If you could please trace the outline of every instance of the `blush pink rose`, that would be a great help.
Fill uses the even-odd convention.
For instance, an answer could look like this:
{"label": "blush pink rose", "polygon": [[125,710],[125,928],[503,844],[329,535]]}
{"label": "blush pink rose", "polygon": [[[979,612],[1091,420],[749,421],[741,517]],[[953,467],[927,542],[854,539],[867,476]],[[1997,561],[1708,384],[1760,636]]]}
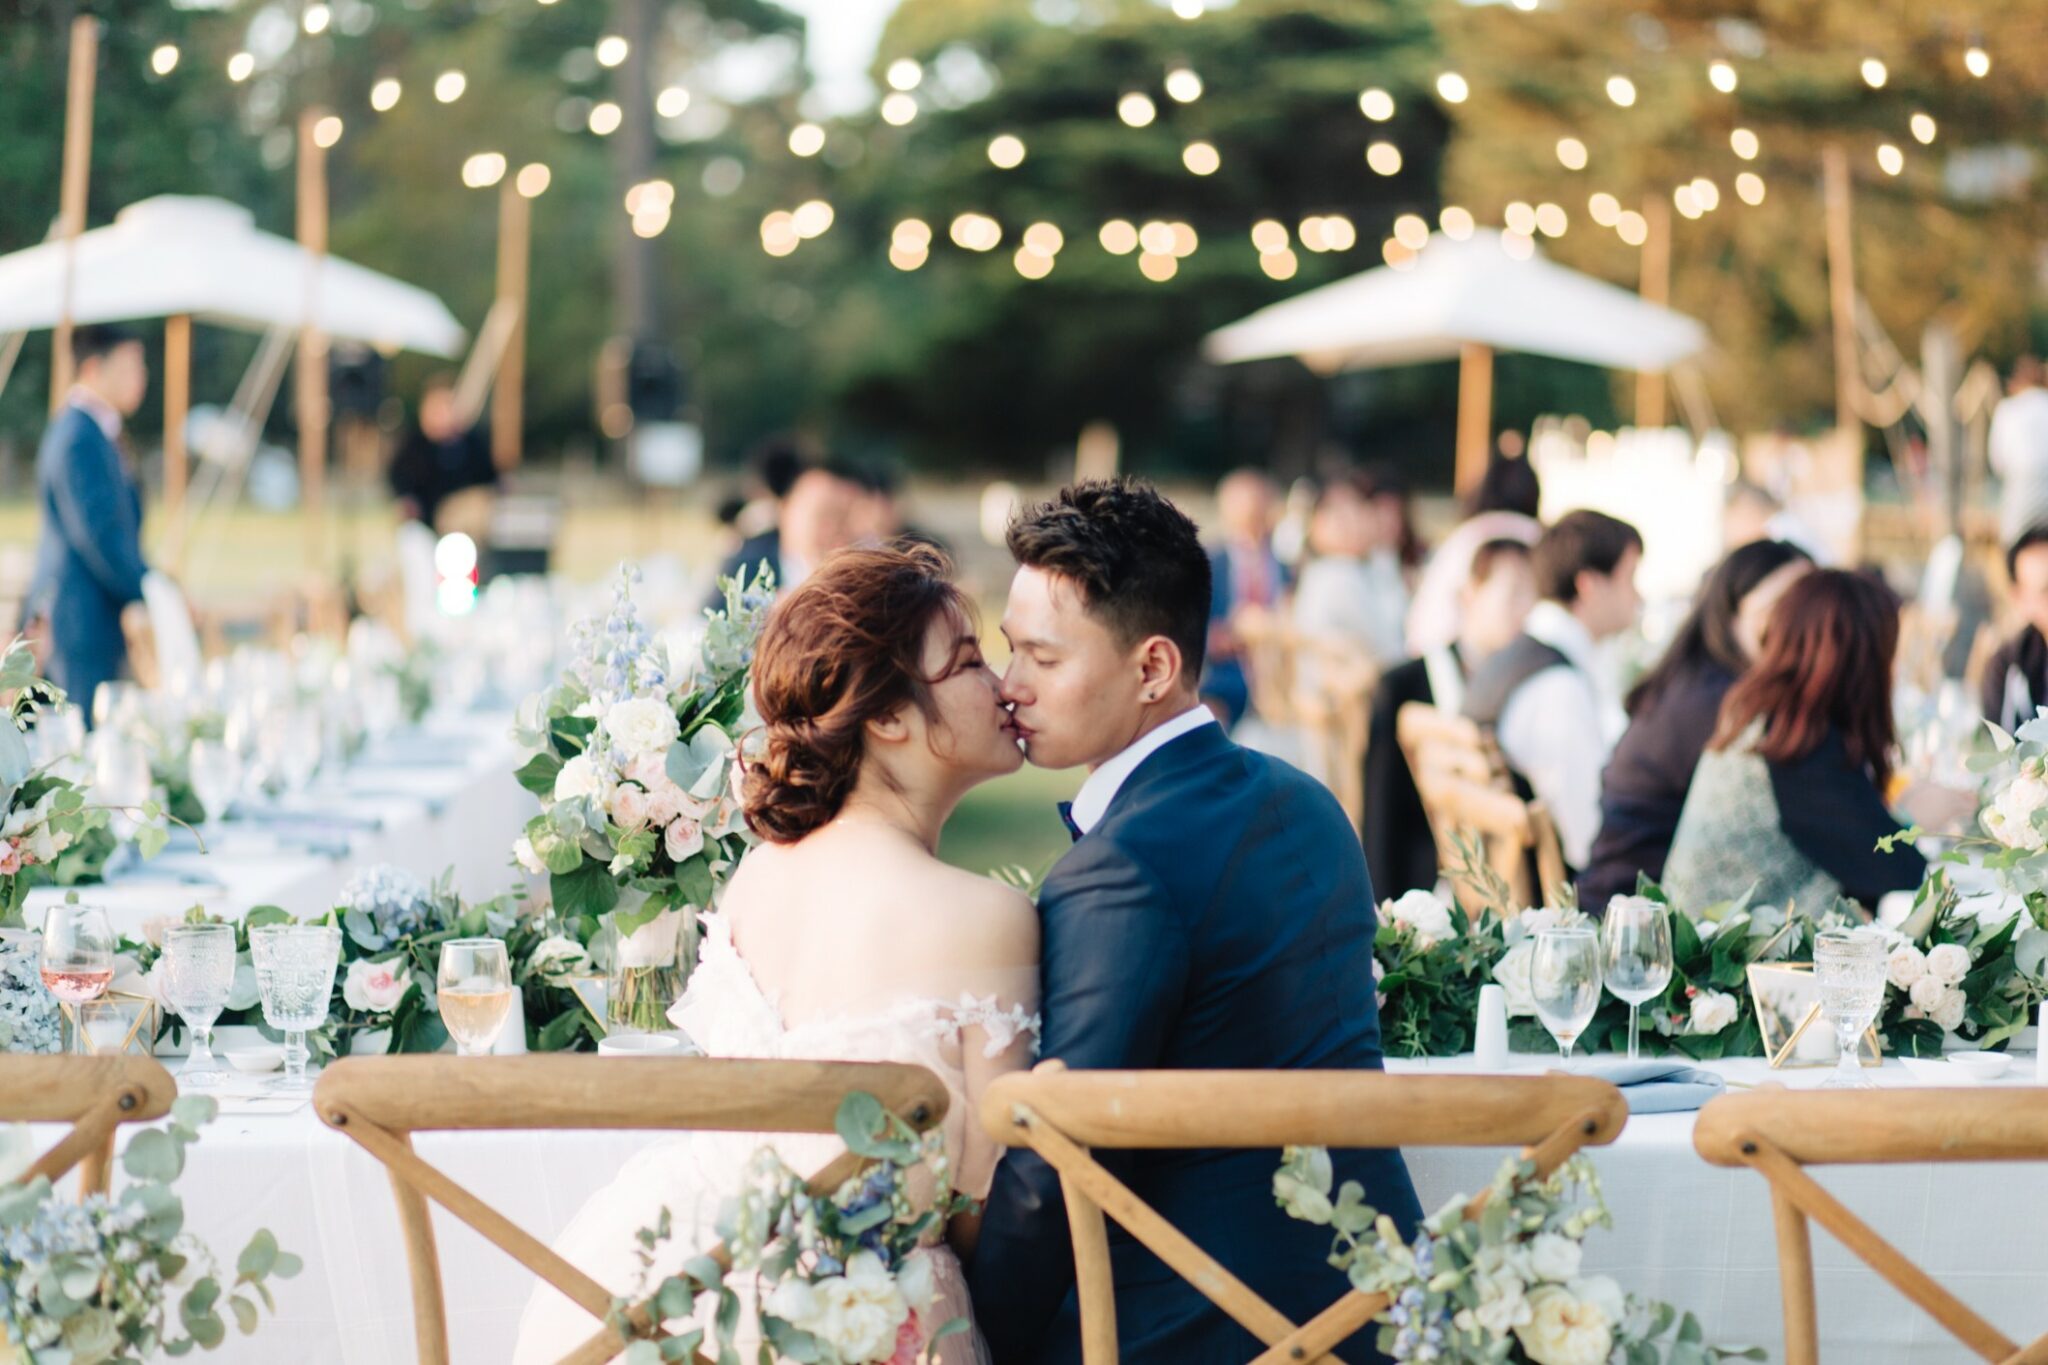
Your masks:
{"label": "blush pink rose", "polygon": [[634,758],[623,770],[623,777],[640,785],[644,790],[652,792],[669,783],[667,775],[664,755],[654,754],[644,754]]}
{"label": "blush pink rose", "polygon": [[680,863],[697,854],[704,846],[704,838],[701,824],[697,821],[681,815],[665,828],[665,847],[670,858],[675,862]]}
{"label": "blush pink rose", "polygon": [[18,872],[26,863],[19,843],[15,841],[0,842],[0,876],[11,876]]}
{"label": "blush pink rose", "polygon": [[612,794],[609,810],[613,822],[622,829],[631,831],[643,828],[649,823],[651,800],[648,793],[640,787],[629,783],[622,783]]}
{"label": "blush pink rose", "polygon": [[913,1309],[899,1329],[895,1349],[885,1365],[920,1365],[924,1344],[924,1338],[918,1313]]}

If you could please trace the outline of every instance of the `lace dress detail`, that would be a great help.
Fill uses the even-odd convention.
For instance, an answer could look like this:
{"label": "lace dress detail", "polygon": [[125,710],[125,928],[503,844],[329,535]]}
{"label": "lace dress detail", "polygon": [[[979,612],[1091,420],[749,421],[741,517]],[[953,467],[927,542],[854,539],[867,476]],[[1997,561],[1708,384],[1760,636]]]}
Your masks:
{"label": "lace dress detail", "polygon": [[[698,965],[685,995],[671,1011],[670,1020],[711,1057],[912,1063],[929,1068],[948,1089],[949,1107],[942,1128],[960,1192],[978,1199],[986,1196],[994,1168],[970,1169],[962,1161],[972,1109],[966,1090],[963,1034],[973,1027],[984,1031],[986,1055],[997,1056],[1026,1035],[1037,1038],[1040,1018],[1022,1005],[1005,1004],[999,996],[962,993],[956,1001],[909,996],[877,1009],[837,1013],[785,1027],[778,1002],[762,989],[735,948],[723,915],[706,915]],[[842,1149],[836,1136],[691,1132],[658,1141],[629,1160],[613,1181],[584,1205],[553,1249],[618,1295],[632,1291],[641,1281],[635,1232],[652,1224],[663,1206],[672,1214],[675,1235],[656,1258],[656,1275],[669,1274],[717,1240],[713,1225],[720,1204],[739,1187],[746,1164],[761,1146],[772,1146],[788,1165],[802,1173],[819,1169]],[[523,1316],[515,1358],[516,1365],[551,1365],[598,1329],[597,1321],[548,1285],[538,1284]],[[932,1305],[935,1324],[972,1312],[958,1259],[935,1233],[931,1252],[940,1299]],[[980,1365],[988,1356],[976,1333],[944,1338],[933,1353],[939,1365]],[[751,1335],[743,1333],[739,1357],[750,1362],[756,1357]]]}

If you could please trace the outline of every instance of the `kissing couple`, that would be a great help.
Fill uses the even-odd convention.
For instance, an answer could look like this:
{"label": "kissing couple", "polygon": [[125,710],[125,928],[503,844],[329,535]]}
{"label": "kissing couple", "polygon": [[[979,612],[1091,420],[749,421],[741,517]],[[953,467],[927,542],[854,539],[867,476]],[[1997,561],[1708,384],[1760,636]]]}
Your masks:
{"label": "kissing couple", "polygon": [[[1376,915],[1359,839],[1332,795],[1296,768],[1233,744],[1197,697],[1210,605],[1210,565],[1192,522],[1154,489],[1122,479],[1080,483],[1014,517],[1006,539],[1018,565],[1002,622],[1012,661],[1000,677],[983,659],[971,608],[939,554],[923,548],[840,551],[771,610],[751,675],[766,742],[745,776],[745,816],[760,838],[704,921],[700,963],[671,1018],[710,1056],[907,1062],[929,1067],[951,1092],[943,1133],[957,1188],[983,1205],[935,1236],[933,1325],[971,1314],[976,1330],[938,1340],[941,1365],[1080,1360],[1071,1242],[1058,1175],[1031,1151],[1002,1151],[977,1122],[979,1099],[995,1077],[1049,1058],[1076,1069],[1379,1069],[1382,1056],[1371,958]],[[1277,1151],[1106,1152],[1101,1159],[1132,1190],[1292,1321],[1307,1321],[1347,1288],[1328,1263],[1329,1231],[1287,1218],[1271,1193]],[[832,1136],[683,1133],[642,1151],[581,1210],[555,1249],[619,1295],[643,1283],[636,1233],[669,1208],[677,1230],[657,1277],[709,1244],[719,1202],[737,1190],[750,1153],[767,1142],[796,1170],[817,1169],[838,1151]],[[1076,843],[1047,876],[1038,900],[937,859],[942,826],[970,788],[1015,772],[1025,762],[1089,773],[1064,818]],[[1127,1365],[1240,1365],[1261,1351],[1255,1339],[1112,1223],[1110,1244],[1121,1355]],[[596,1329],[591,1316],[543,1284],[525,1310],[517,1360],[552,1363]],[[1421,1215],[1399,1152],[1333,1152],[1336,1180],[1352,1179],[1408,1233]],[[1361,1334],[1352,1359],[1372,1357]]]}

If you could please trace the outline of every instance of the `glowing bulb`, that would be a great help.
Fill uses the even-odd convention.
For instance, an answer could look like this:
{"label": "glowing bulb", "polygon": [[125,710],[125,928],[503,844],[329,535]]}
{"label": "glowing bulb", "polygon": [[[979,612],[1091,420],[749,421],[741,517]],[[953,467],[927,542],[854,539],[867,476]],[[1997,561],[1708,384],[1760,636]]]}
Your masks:
{"label": "glowing bulb", "polygon": [[1175,15],[1183,20],[1190,21],[1200,18],[1205,11],[1205,0],[1173,0],[1172,9]]}
{"label": "glowing bulb", "polygon": [[1716,184],[1708,178],[1700,177],[1691,182],[1695,198],[1704,213],[1717,210],[1720,203],[1720,193]]}
{"label": "glowing bulb", "polygon": [[881,116],[885,122],[893,126],[903,126],[909,124],[915,117],[918,111],[917,100],[911,95],[900,91],[891,94],[882,101],[880,108]]}
{"label": "glowing bulb", "polygon": [[1634,210],[1625,210],[1620,215],[1616,225],[1616,232],[1627,245],[1640,247],[1648,240],[1648,220],[1640,213]]}
{"label": "glowing bulb", "polygon": [[1682,216],[1690,220],[1697,220],[1705,212],[1691,183],[1677,187],[1673,193],[1674,204]]}
{"label": "glowing bulb", "polygon": [[1597,225],[1604,227],[1613,227],[1619,222],[1621,211],[1619,201],[1614,195],[1606,192],[1599,192],[1592,195],[1588,202],[1589,215]]}
{"label": "glowing bulb", "polygon": [[1988,75],[1991,68],[1991,60],[1987,51],[1980,46],[1973,46],[1965,52],[1965,67],[1970,75],[1980,79]]}
{"label": "glowing bulb", "polygon": [[785,256],[793,252],[800,243],[801,238],[796,228],[794,215],[784,210],[775,210],[764,216],[761,222],[759,232],[764,251],[773,256]]}
{"label": "glowing bulb", "polygon": [[1738,127],[1731,132],[1730,137],[1731,148],[1739,158],[1746,160],[1755,160],[1759,153],[1760,145],[1757,134],[1750,129]]}
{"label": "glowing bulb", "polygon": [[533,199],[545,192],[551,183],[551,172],[549,167],[542,163],[530,163],[520,169],[515,179],[515,189],[524,198]]}
{"label": "glowing bulb", "polygon": [[600,66],[607,68],[615,68],[623,64],[630,52],[630,45],[627,39],[618,35],[606,35],[597,42],[594,51],[595,57]]}
{"label": "glowing bulb", "polygon": [[1539,231],[1550,238],[1559,238],[1565,235],[1568,228],[1568,216],[1563,207],[1555,203],[1545,202],[1538,206],[1536,212],[1536,225]]}
{"label": "glowing bulb", "polygon": [[1418,215],[1410,213],[1398,216],[1393,225],[1394,237],[1410,249],[1419,251],[1427,242],[1430,234],[1427,221]]}
{"label": "glowing bulb", "polygon": [[660,91],[656,98],[656,111],[659,116],[666,119],[678,118],[686,112],[691,102],[691,93],[683,86],[669,86]]}
{"label": "glowing bulb", "polygon": [[1021,247],[1013,254],[1013,265],[1019,275],[1027,279],[1035,280],[1044,278],[1052,272],[1055,263],[1053,257],[1033,252],[1027,247]]}
{"label": "glowing bulb", "polygon": [[468,579],[478,564],[478,549],[473,539],[465,533],[455,532],[443,537],[436,543],[433,556],[436,573],[440,579]]}
{"label": "glowing bulb", "polygon": [[807,122],[796,125],[788,134],[787,143],[790,152],[799,157],[815,156],[823,148],[826,138],[823,128],[816,124]]}
{"label": "glowing bulb", "polygon": [[608,136],[618,130],[624,118],[619,104],[609,101],[604,101],[593,106],[588,117],[588,127],[591,132],[599,136]]}
{"label": "glowing bulb", "polygon": [[1128,220],[1114,219],[1105,223],[1099,233],[1099,240],[1104,249],[1115,255],[1126,255],[1137,248],[1139,241],[1138,230]]}
{"label": "glowing bulb", "polygon": [[1402,169],[1403,160],[1399,149],[1391,142],[1380,141],[1369,145],[1366,154],[1366,161],[1371,170],[1380,175],[1389,177],[1398,173]]}
{"label": "glowing bulb", "polygon": [[1567,169],[1576,171],[1584,169],[1588,163],[1588,152],[1584,143],[1575,137],[1565,137],[1556,144],[1556,153],[1561,164]]}
{"label": "glowing bulb", "polygon": [[1169,71],[1165,77],[1164,88],[1169,97],[1179,103],[1192,103],[1201,97],[1204,87],[1199,75],[1190,68],[1180,67]]}
{"label": "glowing bulb", "polygon": [[1325,220],[1319,216],[1311,216],[1301,221],[1297,229],[1297,237],[1304,248],[1310,251],[1319,253],[1329,250],[1328,239],[1325,232]]}
{"label": "glowing bulb", "polygon": [[1476,228],[1476,221],[1470,211],[1460,206],[1453,205],[1445,208],[1439,216],[1439,225],[1445,236],[1456,242],[1470,239]]}
{"label": "glowing bulb", "polygon": [[1173,278],[1178,269],[1178,260],[1170,254],[1151,253],[1147,252],[1140,255],[1139,265],[1141,273],[1149,280],[1156,283],[1163,283]]}
{"label": "glowing bulb", "polygon": [[1022,164],[1026,156],[1026,147],[1021,139],[1011,134],[1001,134],[991,140],[987,147],[987,156],[991,163],[1000,169],[1013,169]]}
{"label": "glowing bulb", "polygon": [[1264,219],[1255,223],[1250,231],[1251,242],[1262,255],[1270,255],[1287,249],[1290,238],[1286,226],[1276,220]]}
{"label": "glowing bulb", "polygon": [[1738,75],[1733,65],[1725,61],[1716,61],[1710,64],[1708,74],[1711,85],[1717,90],[1723,93],[1733,93],[1738,87]]}
{"label": "glowing bulb", "polygon": [[917,87],[922,81],[923,69],[920,63],[911,58],[899,58],[892,62],[886,70],[886,81],[892,89],[898,91],[908,91]]}
{"label": "glowing bulb", "polygon": [[1517,232],[1509,231],[1502,234],[1500,241],[1503,252],[1512,260],[1528,260],[1534,256],[1535,246],[1532,237]]}
{"label": "glowing bulb", "polygon": [[377,112],[387,112],[396,106],[402,95],[402,85],[396,77],[384,77],[373,84],[370,94],[370,105]]}
{"label": "glowing bulb", "polygon": [[1157,255],[1174,255],[1175,237],[1172,226],[1166,222],[1154,220],[1146,223],[1140,228],[1138,238],[1140,246],[1145,253]]}
{"label": "glowing bulb", "polygon": [[1293,278],[1298,270],[1298,259],[1292,250],[1283,247],[1279,250],[1261,253],[1259,260],[1261,269],[1268,277],[1278,281],[1284,281]]}
{"label": "glowing bulb", "polygon": [[1049,258],[1056,256],[1064,244],[1064,235],[1057,226],[1049,222],[1036,222],[1027,227],[1022,238],[1023,250]]}
{"label": "glowing bulb", "polygon": [[1765,184],[1761,177],[1752,172],[1744,172],[1736,177],[1735,187],[1738,197],[1745,203],[1752,206],[1760,205],[1764,201],[1766,194]]}
{"label": "glowing bulb", "polygon": [[1469,85],[1465,78],[1454,72],[1447,72],[1440,75],[1437,79],[1435,87],[1438,94],[1445,102],[1453,104],[1463,103],[1469,97]]}
{"label": "glowing bulb", "polygon": [[1524,12],[1533,12],[1538,8],[1540,0],[1511,0],[1515,9]]}
{"label": "glowing bulb", "polygon": [[1384,122],[1390,120],[1396,112],[1395,102],[1392,97],[1386,90],[1374,87],[1363,91],[1359,97],[1359,104],[1362,114],[1371,121]]}
{"label": "glowing bulb", "polygon": [[1879,166],[1887,175],[1897,176],[1902,173],[1904,166],[1904,154],[1895,144],[1885,143],[1878,147],[1876,155]]}
{"label": "glowing bulb", "polygon": [[155,48],[151,54],[150,63],[152,69],[158,76],[165,76],[174,71],[180,61],[180,52],[177,46],[170,44],[164,44]]}
{"label": "glowing bulb", "polygon": [[1156,107],[1150,97],[1140,92],[1128,92],[1120,98],[1117,108],[1120,119],[1129,126],[1139,128],[1150,125],[1156,118]]}
{"label": "glowing bulb", "polygon": [[239,83],[246,81],[255,69],[255,59],[252,53],[238,52],[229,59],[227,66],[227,74],[232,82]]}
{"label": "glowing bulb", "polygon": [[1220,154],[1212,143],[1198,141],[1187,145],[1182,154],[1184,166],[1192,173],[1199,176],[1207,176],[1215,173],[1220,167]]}
{"label": "glowing bulb", "polygon": [[324,3],[315,3],[307,6],[303,13],[302,24],[305,32],[310,35],[317,35],[325,31],[330,25],[332,16],[330,7]]}
{"label": "glowing bulb", "polygon": [[1537,215],[1534,207],[1525,202],[1516,201],[1507,205],[1503,217],[1504,224],[1509,231],[1526,236],[1533,235],[1536,229]]}
{"label": "glowing bulb", "polygon": [[475,154],[466,159],[461,170],[462,181],[468,188],[484,188],[497,184],[506,172],[506,158],[499,152],[484,152]]}
{"label": "glowing bulb", "polygon": [[1386,264],[1396,269],[1405,268],[1413,264],[1416,253],[1395,238],[1388,238],[1382,242],[1382,256]]}
{"label": "glowing bulb", "polygon": [[337,145],[343,134],[343,120],[336,115],[326,115],[315,122],[312,133],[314,144],[323,149],[329,149]]}
{"label": "glowing bulb", "polygon": [[908,251],[922,252],[928,250],[933,238],[932,228],[924,220],[912,218],[899,221],[892,231],[892,246]]}
{"label": "glowing bulb", "polygon": [[836,215],[830,204],[822,200],[810,200],[801,205],[792,213],[793,225],[799,237],[808,240],[817,238],[830,228]]}
{"label": "glowing bulb", "polygon": [[1350,250],[1356,243],[1357,237],[1355,228],[1350,219],[1339,213],[1323,217],[1323,234],[1326,251],[1335,252]]}
{"label": "glowing bulb", "polygon": [[1606,84],[1606,91],[1610,99],[1615,105],[1625,108],[1634,106],[1637,99],[1637,90],[1635,84],[1627,76],[1616,75],[1609,78]]}
{"label": "glowing bulb", "polygon": [[436,100],[444,104],[450,104],[461,98],[466,88],[466,78],[460,70],[447,70],[437,76],[433,88]]}
{"label": "glowing bulb", "polygon": [[1923,144],[1931,144],[1935,141],[1938,130],[1936,122],[1931,116],[1923,112],[1912,115],[1910,122],[1911,131],[1916,140]]}
{"label": "glowing bulb", "polygon": [[899,245],[892,245],[888,258],[892,266],[901,271],[907,272],[919,269],[928,260],[928,248],[921,247],[911,248]]}
{"label": "glowing bulb", "polygon": [[1874,89],[1883,87],[1888,81],[1888,71],[1884,62],[1875,58],[1867,58],[1860,64],[1861,75],[1866,84]]}

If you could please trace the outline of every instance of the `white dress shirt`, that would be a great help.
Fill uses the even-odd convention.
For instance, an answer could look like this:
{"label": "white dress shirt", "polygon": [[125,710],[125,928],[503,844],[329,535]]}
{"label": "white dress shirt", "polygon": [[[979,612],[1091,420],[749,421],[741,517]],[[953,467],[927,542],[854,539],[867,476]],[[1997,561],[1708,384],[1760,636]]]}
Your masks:
{"label": "white dress shirt", "polygon": [[2001,401],[1994,411],[1988,438],[1990,464],[2001,480],[2001,537],[2009,546],[2021,533],[2048,517],[2048,389],[2028,388]]}
{"label": "white dress shirt", "polygon": [[1084,782],[1071,805],[1069,816],[1084,835],[1100,822],[1121,787],[1146,758],[1175,739],[1216,722],[1215,715],[1204,705],[1197,703],[1188,710],[1163,723],[1093,770]]}
{"label": "white dress shirt", "polygon": [[1584,868],[1601,822],[1601,775],[1616,736],[1599,686],[1599,663],[1591,634],[1565,607],[1547,600],[1532,608],[1524,632],[1564,654],[1571,664],[1548,668],[1530,677],[1508,698],[1495,732],[1506,760],[1528,780],[1536,798],[1544,803],[1557,827],[1566,861],[1576,868]]}

